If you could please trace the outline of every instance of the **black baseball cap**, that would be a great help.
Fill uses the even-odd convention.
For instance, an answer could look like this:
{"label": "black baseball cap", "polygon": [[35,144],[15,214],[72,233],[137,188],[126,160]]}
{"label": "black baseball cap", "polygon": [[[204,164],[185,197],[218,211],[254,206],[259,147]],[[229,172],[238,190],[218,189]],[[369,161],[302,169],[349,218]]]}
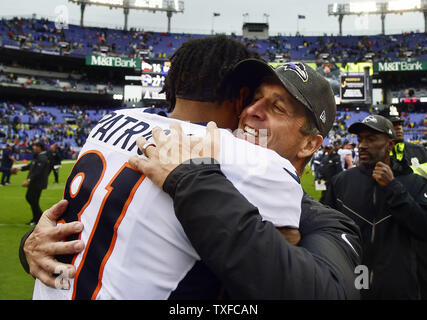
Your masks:
{"label": "black baseball cap", "polygon": [[33,142],[32,145],[37,146],[38,146],[43,150],[45,150],[45,146],[44,142],[41,141],[41,140],[37,140]]}
{"label": "black baseball cap", "polygon": [[317,128],[323,137],[327,136],[334,122],[336,113],[336,106],[334,94],[328,81],[316,71],[307,65],[301,62],[289,62],[274,68],[262,60],[256,59],[246,59],[236,64],[233,70],[233,80],[237,81],[241,84],[248,85],[251,89],[255,89],[265,77],[273,77],[279,81],[283,86],[295,99],[301,103],[313,114]]}
{"label": "black baseball cap", "polygon": [[394,117],[389,117],[389,119],[392,123],[393,124],[397,124],[401,123],[400,124],[404,123],[404,119],[403,119],[398,116],[392,116]]}
{"label": "black baseball cap", "polygon": [[366,117],[360,122],[356,122],[351,125],[347,130],[351,133],[357,134],[361,131],[365,129],[371,129],[380,133],[383,133],[387,135],[391,138],[395,138],[395,132],[391,121],[384,117],[380,115],[370,115]]}

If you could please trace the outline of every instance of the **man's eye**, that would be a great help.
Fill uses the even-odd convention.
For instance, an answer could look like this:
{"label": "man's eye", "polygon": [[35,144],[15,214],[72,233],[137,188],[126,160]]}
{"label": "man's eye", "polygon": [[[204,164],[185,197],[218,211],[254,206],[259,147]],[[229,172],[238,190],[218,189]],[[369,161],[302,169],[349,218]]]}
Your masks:
{"label": "man's eye", "polygon": [[274,110],[275,110],[282,113],[286,113],[286,108],[283,107],[279,105],[275,104],[273,106]]}

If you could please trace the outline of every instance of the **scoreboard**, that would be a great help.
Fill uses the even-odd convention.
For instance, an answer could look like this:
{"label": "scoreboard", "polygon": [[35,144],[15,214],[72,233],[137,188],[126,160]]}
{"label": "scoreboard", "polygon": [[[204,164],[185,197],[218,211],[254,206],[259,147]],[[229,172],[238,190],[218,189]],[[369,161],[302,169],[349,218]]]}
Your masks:
{"label": "scoreboard", "polygon": [[355,73],[351,74],[341,75],[341,79],[340,96],[342,102],[364,102],[366,97],[365,92],[365,75],[361,73]]}
{"label": "scoreboard", "polygon": [[372,83],[371,78],[369,74],[369,70],[366,68],[364,73],[342,73],[340,77],[340,100],[342,104],[352,104],[367,105],[367,106],[372,104]]}

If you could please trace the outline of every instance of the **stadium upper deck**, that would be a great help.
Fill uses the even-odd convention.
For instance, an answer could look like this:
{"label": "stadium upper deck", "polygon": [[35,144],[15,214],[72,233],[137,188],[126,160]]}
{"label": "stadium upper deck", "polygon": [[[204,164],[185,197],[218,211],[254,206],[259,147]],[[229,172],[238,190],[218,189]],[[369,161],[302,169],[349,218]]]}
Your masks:
{"label": "stadium upper deck", "polygon": [[[132,30],[128,31],[90,27],[86,28],[75,25],[69,25],[67,29],[60,30],[55,28],[54,22],[43,19],[23,19],[15,18],[8,20],[4,19],[0,20],[0,47],[16,49],[22,49],[49,54],[83,57],[87,55],[100,54],[131,56],[138,56],[143,55],[147,58],[167,59],[182,43],[191,38],[206,37],[202,34],[187,34],[161,33]],[[340,62],[355,62],[367,60],[374,61],[395,61],[404,60],[408,58],[427,59],[427,35],[423,33],[403,33],[405,34],[366,36],[277,36],[264,40],[250,40],[237,36],[233,36],[238,40],[244,42],[250,47],[259,52],[267,61],[274,61],[278,55],[285,59],[302,60],[315,60],[322,56]]]}

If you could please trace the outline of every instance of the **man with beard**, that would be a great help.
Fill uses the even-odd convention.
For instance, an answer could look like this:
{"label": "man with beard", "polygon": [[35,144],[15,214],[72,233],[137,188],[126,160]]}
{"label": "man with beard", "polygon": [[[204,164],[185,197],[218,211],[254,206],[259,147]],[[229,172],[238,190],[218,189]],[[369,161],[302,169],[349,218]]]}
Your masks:
{"label": "man with beard", "polygon": [[415,252],[413,245],[413,239],[427,240],[427,180],[414,174],[406,162],[399,162],[389,155],[393,148],[395,135],[392,123],[384,117],[377,115],[370,115],[361,122],[357,122],[351,125],[348,130],[358,136],[360,165],[339,174],[333,178],[327,194],[325,203],[349,216],[359,225],[362,236],[363,259],[362,264],[366,266],[369,273],[369,282],[362,285],[361,299],[420,299]]}

